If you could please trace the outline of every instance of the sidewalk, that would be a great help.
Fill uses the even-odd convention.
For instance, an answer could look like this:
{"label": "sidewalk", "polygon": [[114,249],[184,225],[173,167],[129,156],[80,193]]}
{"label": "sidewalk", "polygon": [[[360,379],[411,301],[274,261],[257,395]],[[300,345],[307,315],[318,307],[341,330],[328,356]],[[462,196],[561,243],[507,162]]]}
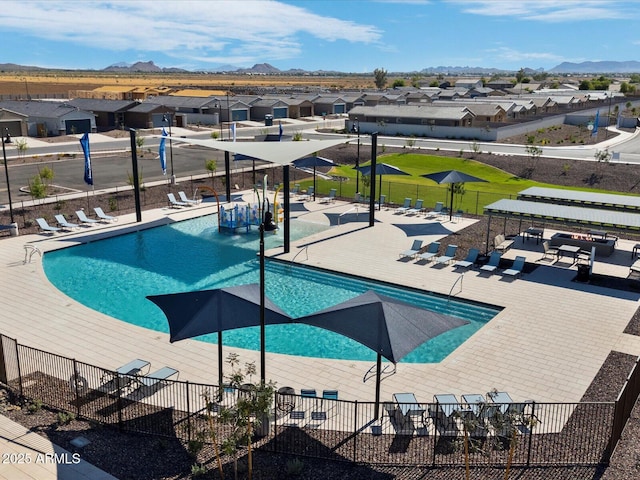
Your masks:
{"label": "sidewalk", "polygon": [[29,479],[46,480],[50,479],[67,480],[116,480],[116,478],[81,459],[81,454],[74,454],[50,442],[45,438],[12,421],[6,417],[0,415],[0,453],[2,454],[0,464],[0,479],[14,480]]}

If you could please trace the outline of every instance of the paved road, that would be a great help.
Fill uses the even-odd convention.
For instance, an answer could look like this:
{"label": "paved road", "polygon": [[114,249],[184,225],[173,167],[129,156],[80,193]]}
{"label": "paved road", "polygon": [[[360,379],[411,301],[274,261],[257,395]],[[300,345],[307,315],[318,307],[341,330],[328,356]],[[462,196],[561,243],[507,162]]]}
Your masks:
{"label": "paved road", "polygon": [[[30,181],[45,164],[54,170],[54,184],[68,188],[70,192],[86,192],[92,189],[83,182],[84,162],[79,142],[51,144],[30,139],[35,144],[27,150],[28,158],[38,157],[38,161],[22,163],[17,160],[17,151],[15,144],[7,146],[6,152],[9,159],[9,180],[14,206],[22,201],[30,201],[31,197],[24,190]],[[167,146],[167,176],[162,176],[158,155],[158,139],[146,136],[143,151],[137,158],[142,181],[148,183],[169,180],[172,170],[178,178],[206,175],[205,161],[215,159],[219,170],[224,169],[224,153],[207,148],[188,146],[177,141],[173,143],[173,162],[171,162],[171,149]],[[100,140],[91,144],[95,190],[102,190],[128,185],[132,170],[131,141],[129,137],[118,139],[95,135]],[[640,136],[623,132],[618,137],[610,138],[595,145],[572,147],[543,147],[543,156],[563,159],[594,160],[596,151],[607,148],[612,152],[619,152],[619,161],[627,163],[640,163]],[[283,126],[285,136],[303,132],[304,138],[314,139],[339,137],[341,135],[320,133],[314,129],[323,127],[340,128],[344,125],[344,119],[313,122],[302,122]],[[431,150],[471,151],[474,142],[431,139],[415,139],[415,148]],[[477,147],[484,151],[508,155],[526,155],[525,146],[478,142]],[[239,139],[277,132],[277,127],[255,126],[238,129]],[[398,137],[378,137],[378,145],[407,147],[407,140]],[[201,133],[175,128],[173,134],[176,138],[186,134],[191,138],[210,139],[210,130]],[[0,203],[6,204],[8,200],[6,181],[0,181]],[[251,161],[235,162],[232,168],[251,167]],[[360,139],[363,144],[370,144],[370,137],[362,134]]]}

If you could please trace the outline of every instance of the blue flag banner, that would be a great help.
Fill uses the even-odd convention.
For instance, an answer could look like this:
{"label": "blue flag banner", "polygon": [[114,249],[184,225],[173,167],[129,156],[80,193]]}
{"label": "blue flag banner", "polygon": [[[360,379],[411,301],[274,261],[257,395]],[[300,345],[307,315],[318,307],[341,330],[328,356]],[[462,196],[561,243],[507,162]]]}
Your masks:
{"label": "blue flag banner", "polygon": [[598,130],[599,118],[599,111],[598,109],[595,118],[594,124],[592,132],[592,135],[596,135]]}
{"label": "blue flag banner", "polygon": [[90,153],[89,138],[88,133],[84,133],[80,140],[81,145],[84,155],[85,160],[84,169],[84,181],[89,185],[93,185],[92,166],[91,162]]}
{"label": "blue flag banner", "polygon": [[234,122],[231,124],[232,140],[234,143],[236,140],[236,122]]}
{"label": "blue flag banner", "polygon": [[279,124],[279,141],[281,141],[283,134],[283,128],[281,122]]}
{"label": "blue flag banner", "polygon": [[165,129],[163,127],[162,132],[162,138],[159,145],[159,155],[161,167],[164,176],[165,174],[166,176],[166,149],[165,145],[166,141],[166,138],[168,135]]}

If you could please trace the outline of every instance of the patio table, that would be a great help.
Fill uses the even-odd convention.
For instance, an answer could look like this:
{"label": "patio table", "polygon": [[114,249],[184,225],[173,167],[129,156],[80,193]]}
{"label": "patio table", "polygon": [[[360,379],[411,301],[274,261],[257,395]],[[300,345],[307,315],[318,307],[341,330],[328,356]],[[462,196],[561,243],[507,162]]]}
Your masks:
{"label": "patio table", "polygon": [[577,260],[580,250],[580,246],[566,245],[563,244],[557,248],[557,255],[558,259],[565,256],[565,254],[573,256],[574,264]]}

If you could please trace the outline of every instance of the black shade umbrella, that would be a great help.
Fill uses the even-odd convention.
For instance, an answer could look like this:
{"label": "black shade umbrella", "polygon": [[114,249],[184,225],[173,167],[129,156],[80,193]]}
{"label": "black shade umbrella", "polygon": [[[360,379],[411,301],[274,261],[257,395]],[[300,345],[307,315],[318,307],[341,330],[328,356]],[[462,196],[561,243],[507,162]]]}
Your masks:
{"label": "black shade umbrella", "polygon": [[335,166],[335,163],[331,160],[323,157],[315,156],[310,156],[302,158],[293,161],[291,164],[297,168],[313,168],[313,197],[315,202],[316,194],[316,167],[325,166]]}
{"label": "black shade umbrella", "polygon": [[295,321],[336,332],[348,337],[374,350],[377,354],[375,414],[378,419],[380,393],[381,356],[394,363],[396,363],[413,350],[427,341],[447,331],[469,323],[463,319],[425,310],[387,296],[380,295],[370,290],[363,294],[336,305],[307,316],[299,318]]}
{"label": "black shade umbrella", "polygon": [[[222,384],[222,331],[255,326],[260,326],[260,284],[247,284],[238,286],[217,289],[149,296],[147,298],[160,307],[167,318],[169,325],[171,342],[217,332],[218,336],[219,379]],[[265,298],[265,324],[278,324],[291,322],[291,318],[270,300]]]}
{"label": "black shade umbrella", "polygon": [[[473,182],[488,182],[486,180],[454,170],[450,170],[429,174],[425,174],[421,176],[432,180],[439,184],[449,184]],[[452,220],[454,189],[452,184],[451,189],[451,200],[449,210],[450,216],[449,220]]]}
{"label": "black shade umbrella", "polygon": [[[411,175],[405,172],[394,166],[384,163],[377,163],[376,168],[374,174],[379,176],[379,187],[378,191],[380,195],[382,191],[381,187],[382,179],[382,175]],[[366,165],[364,166],[355,168],[363,175],[371,175],[371,165]]]}

